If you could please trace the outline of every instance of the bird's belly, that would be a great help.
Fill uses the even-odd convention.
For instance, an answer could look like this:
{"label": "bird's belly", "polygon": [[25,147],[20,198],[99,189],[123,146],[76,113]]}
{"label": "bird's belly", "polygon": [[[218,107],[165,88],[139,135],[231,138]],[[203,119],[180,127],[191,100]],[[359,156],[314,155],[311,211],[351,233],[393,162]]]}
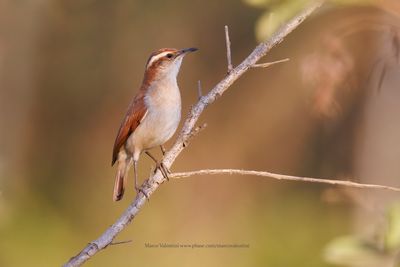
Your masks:
{"label": "bird's belly", "polygon": [[138,127],[134,132],[129,139],[130,143],[134,144],[135,148],[141,151],[149,149],[163,144],[170,139],[175,132],[179,124],[180,119],[181,115],[181,110],[180,105],[173,108],[169,107],[168,109],[158,108],[160,109],[149,109],[146,116]]}

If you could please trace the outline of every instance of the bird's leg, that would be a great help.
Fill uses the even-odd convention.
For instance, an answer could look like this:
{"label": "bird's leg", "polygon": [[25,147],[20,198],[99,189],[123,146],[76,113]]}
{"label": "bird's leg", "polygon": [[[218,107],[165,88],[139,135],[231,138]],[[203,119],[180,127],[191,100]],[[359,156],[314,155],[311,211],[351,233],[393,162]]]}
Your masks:
{"label": "bird's leg", "polygon": [[165,165],[161,162],[157,161],[157,160],[150,152],[146,151],[145,152],[156,164],[156,170],[159,169],[164,177],[165,178],[169,181],[169,176],[168,174],[170,173],[169,169],[165,167]]}
{"label": "bird's leg", "polygon": [[[160,145],[160,148],[164,159],[165,153],[166,155],[166,150],[163,145]],[[169,174],[172,172],[167,168],[164,166],[166,165],[163,165],[166,170],[167,174]],[[167,175],[167,179],[169,182],[169,178]]]}
{"label": "bird's leg", "polygon": [[142,192],[147,199],[148,201],[149,197],[145,191],[138,186],[138,182],[136,181],[138,181],[137,172],[137,160],[133,160],[134,174],[134,182],[135,188],[137,195],[140,192]]}
{"label": "bird's leg", "polygon": [[134,173],[134,183],[135,189],[138,194],[139,190],[137,179],[137,161],[135,160],[133,161]]}
{"label": "bird's leg", "polygon": [[161,153],[162,151],[163,156],[165,156],[166,151],[163,145],[160,145]]}

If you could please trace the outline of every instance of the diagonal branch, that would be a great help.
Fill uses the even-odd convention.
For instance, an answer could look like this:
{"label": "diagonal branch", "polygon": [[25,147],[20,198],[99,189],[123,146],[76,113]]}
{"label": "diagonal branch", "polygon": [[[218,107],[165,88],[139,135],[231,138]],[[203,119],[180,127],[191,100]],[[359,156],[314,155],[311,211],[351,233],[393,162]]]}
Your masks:
{"label": "diagonal branch", "polygon": [[400,192],[400,188],[396,187],[382,185],[358,183],[350,181],[342,180],[323,179],[319,178],[303,177],[279,174],[263,171],[244,170],[236,169],[207,169],[203,170],[185,172],[173,173],[168,177],[177,179],[189,177],[197,175],[248,175],[265,177],[274,179],[279,180],[296,181],[314,183],[318,183],[351,187],[363,189],[379,189]]}
{"label": "diagonal branch", "polygon": [[[250,55],[241,62],[238,66],[234,68],[207,94],[200,99],[192,108],[174,145],[165,155],[163,161],[165,167],[170,168],[175,160],[187,144],[189,139],[193,134],[193,130],[200,116],[206,107],[211,104],[219,97],[238,79],[264,56],[275,46],[283,41],[283,39],[295,29],[318,8],[322,5],[323,1],[317,1],[303,10],[301,13],[285,24],[268,40],[260,44],[252,51]],[[115,223],[105,230],[98,239],[91,242],[81,251],[64,265],[68,267],[79,266],[92,257],[98,252],[111,244],[113,240],[136,216],[146,202],[146,198],[144,194],[140,192],[133,201]],[[150,197],[165,180],[159,169],[155,174],[151,175],[143,184],[141,188]]]}

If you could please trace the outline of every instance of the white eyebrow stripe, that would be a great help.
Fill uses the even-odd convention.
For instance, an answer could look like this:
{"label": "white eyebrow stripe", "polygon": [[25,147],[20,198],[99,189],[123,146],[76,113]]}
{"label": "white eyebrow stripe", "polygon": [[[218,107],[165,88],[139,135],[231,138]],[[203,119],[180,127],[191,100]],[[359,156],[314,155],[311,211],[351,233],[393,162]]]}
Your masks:
{"label": "white eyebrow stripe", "polygon": [[149,67],[156,61],[170,53],[172,52],[170,51],[165,51],[167,52],[163,52],[152,57],[149,62],[147,66],[147,68]]}

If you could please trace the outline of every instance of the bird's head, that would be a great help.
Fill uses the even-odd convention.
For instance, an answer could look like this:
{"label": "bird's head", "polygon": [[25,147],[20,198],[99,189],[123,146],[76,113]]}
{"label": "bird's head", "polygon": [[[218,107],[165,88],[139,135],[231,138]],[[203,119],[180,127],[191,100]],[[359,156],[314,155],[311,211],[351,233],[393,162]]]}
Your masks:
{"label": "bird's head", "polygon": [[188,48],[177,50],[179,49],[167,48],[163,48],[152,53],[149,58],[146,65],[146,74],[152,78],[156,78],[167,77],[176,78],[178,73],[184,56],[191,52],[197,51],[197,48]]}

